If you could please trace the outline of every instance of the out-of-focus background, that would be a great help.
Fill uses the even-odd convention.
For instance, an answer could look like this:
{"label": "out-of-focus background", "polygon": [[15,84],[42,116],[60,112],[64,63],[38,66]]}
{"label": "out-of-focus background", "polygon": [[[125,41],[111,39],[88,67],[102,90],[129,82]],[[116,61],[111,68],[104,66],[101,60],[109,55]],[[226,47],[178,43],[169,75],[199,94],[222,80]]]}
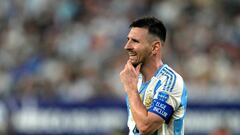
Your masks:
{"label": "out-of-focus background", "polygon": [[185,125],[185,135],[240,135],[240,129],[240,0],[234,0],[103,0],[0,0],[0,135],[7,135],[18,134],[51,135],[125,135],[127,131],[126,123],[127,115],[124,101],[125,95],[119,79],[119,74],[127,60],[127,55],[123,48],[126,41],[126,37],[129,30],[128,26],[136,18],[148,15],[154,16],[162,20],[168,29],[167,41],[164,52],[164,61],[181,74],[184,78],[188,89],[189,101]]}

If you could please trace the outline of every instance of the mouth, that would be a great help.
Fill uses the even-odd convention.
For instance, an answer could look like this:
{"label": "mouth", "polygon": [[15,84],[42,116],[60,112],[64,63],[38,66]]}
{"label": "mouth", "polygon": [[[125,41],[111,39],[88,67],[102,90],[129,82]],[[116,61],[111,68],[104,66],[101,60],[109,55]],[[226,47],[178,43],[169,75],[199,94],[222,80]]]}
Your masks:
{"label": "mouth", "polygon": [[135,53],[130,52],[129,55],[129,59],[132,59],[136,57],[138,55]]}
{"label": "mouth", "polygon": [[137,53],[133,52],[128,52],[129,58],[129,59],[131,62],[131,63],[135,65],[137,62],[137,58],[138,60],[137,55]]}
{"label": "mouth", "polygon": [[129,57],[134,56],[138,55],[137,54],[133,52],[130,52],[128,53]]}

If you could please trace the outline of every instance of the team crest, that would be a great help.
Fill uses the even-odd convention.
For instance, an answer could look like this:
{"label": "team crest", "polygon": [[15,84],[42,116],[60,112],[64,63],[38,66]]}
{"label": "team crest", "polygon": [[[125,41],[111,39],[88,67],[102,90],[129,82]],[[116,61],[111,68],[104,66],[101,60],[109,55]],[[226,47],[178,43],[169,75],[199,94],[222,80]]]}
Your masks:
{"label": "team crest", "polygon": [[150,107],[152,102],[153,96],[152,91],[154,91],[150,89],[146,94],[146,97],[144,101],[144,106],[145,104],[146,108],[149,108]]}

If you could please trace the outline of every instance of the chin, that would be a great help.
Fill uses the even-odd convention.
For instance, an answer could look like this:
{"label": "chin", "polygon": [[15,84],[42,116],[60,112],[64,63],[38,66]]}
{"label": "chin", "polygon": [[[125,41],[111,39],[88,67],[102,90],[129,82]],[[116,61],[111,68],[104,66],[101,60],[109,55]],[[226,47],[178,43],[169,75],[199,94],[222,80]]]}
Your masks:
{"label": "chin", "polygon": [[132,65],[135,67],[137,67],[138,64],[141,64],[139,62],[131,61]]}
{"label": "chin", "polygon": [[136,68],[138,64],[139,63],[132,63],[132,65]]}

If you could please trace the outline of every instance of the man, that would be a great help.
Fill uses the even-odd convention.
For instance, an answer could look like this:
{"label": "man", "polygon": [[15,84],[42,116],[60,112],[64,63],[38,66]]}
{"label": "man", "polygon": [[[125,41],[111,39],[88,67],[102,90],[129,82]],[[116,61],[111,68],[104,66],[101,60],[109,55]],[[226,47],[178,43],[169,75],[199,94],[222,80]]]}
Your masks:
{"label": "man", "polygon": [[187,95],[184,82],[181,76],[178,74],[166,64],[163,64],[162,57],[162,52],[166,36],[166,29],[160,20],[153,17],[146,17],[134,21],[130,26],[130,30],[125,47],[129,55],[129,58],[123,70],[121,71],[120,76],[121,81],[127,94],[128,115],[129,114],[128,120],[129,134],[130,135],[184,135],[184,118],[186,111],[187,99]]}

